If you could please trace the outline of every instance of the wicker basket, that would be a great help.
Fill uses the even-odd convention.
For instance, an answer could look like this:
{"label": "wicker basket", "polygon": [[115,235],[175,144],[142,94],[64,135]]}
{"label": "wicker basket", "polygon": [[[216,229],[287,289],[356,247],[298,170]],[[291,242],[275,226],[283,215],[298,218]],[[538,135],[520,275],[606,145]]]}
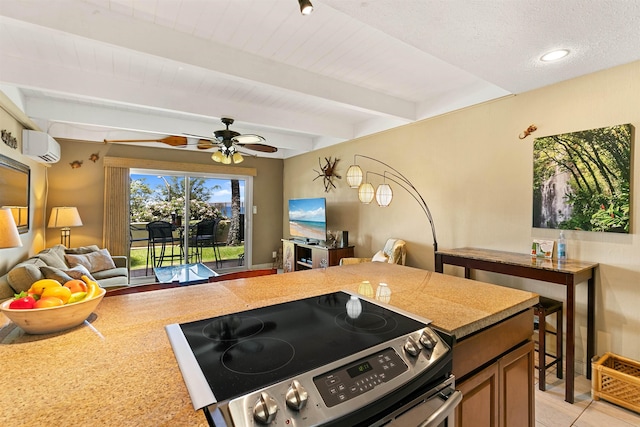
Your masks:
{"label": "wicker basket", "polygon": [[596,361],[592,363],[592,398],[595,400],[603,399],[636,412],[640,413],[640,363],[636,361],[629,359],[607,352]]}

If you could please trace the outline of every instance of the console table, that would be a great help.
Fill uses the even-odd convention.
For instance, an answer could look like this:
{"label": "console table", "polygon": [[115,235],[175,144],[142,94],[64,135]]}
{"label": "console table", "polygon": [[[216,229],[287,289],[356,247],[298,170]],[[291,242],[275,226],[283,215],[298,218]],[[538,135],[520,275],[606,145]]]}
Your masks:
{"label": "console table", "polygon": [[492,250],[473,248],[460,248],[449,250],[440,250],[436,252],[436,261],[435,268],[436,272],[443,273],[444,264],[465,267],[465,278],[471,278],[471,270],[475,269],[532,279],[553,283],[565,286],[566,298],[566,356],[567,362],[565,388],[565,400],[570,403],[574,402],[575,325],[575,285],[586,281],[588,286],[587,317],[587,357],[586,378],[591,379],[591,366],[590,362],[595,353],[595,270],[599,264],[574,260],[559,261],[554,259],[537,258],[527,254],[523,254]]}

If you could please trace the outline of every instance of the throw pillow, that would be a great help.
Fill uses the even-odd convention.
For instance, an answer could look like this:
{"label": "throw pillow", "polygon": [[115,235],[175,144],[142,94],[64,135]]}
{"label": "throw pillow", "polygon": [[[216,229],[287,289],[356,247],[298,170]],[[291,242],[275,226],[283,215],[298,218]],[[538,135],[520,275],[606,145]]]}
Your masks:
{"label": "throw pillow", "polygon": [[50,279],[56,280],[62,284],[74,279],[63,271],[55,267],[48,266],[39,267],[41,271],[45,278]]}
{"label": "throw pillow", "polygon": [[116,268],[116,267],[110,254],[107,249],[104,249],[88,253],[86,254],[65,254],[65,258],[70,267],[81,265],[87,268],[89,272],[96,272]]}
{"label": "throw pillow", "polygon": [[68,254],[86,254],[92,252],[98,251],[100,250],[98,246],[96,245],[90,245],[88,246],[79,247],[75,248],[71,248],[65,249],[65,253]]}
{"label": "throw pillow", "polygon": [[83,275],[87,276],[90,280],[95,281],[97,281],[95,279],[87,269],[87,268],[82,265],[78,265],[70,269],[62,271],[69,276],[74,279],[82,280]]}
{"label": "throw pillow", "polygon": [[382,251],[378,251],[374,256],[373,255],[372,262],[388,262],[388,258],[386,254],[381,250]]}
{"label": "throw pillow", "polygon": [[27,291],[35,281],[43,279],[44,277],[39,268],[39,265],[33,264],[23,264],[23,265],[14,267],[7,275],[7,279],[10,285],[16,293],[23,291]]}
{"label": "throw pillow", "polygon": [[61,269],[69,268],[62,259],[54,253],[41,253],[36,256],[43,261],[49,266],[54,267]]}

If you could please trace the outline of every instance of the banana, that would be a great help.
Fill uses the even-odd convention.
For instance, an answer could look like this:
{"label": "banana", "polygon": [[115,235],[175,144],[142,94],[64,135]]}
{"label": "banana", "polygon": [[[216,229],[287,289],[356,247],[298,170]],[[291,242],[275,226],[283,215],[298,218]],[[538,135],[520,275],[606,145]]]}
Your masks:
{"label": "banana", "polygon": [[88,285],[87,299],[91,299],[98,295],[99,291],[99,288],[95,282],[90,282]]}
{"label": "banana", "polygon": [[68,302],[66,303],[69,304],[76,303],[84,300],[85,299],[86,299],[88,293],[86,292],[77,292],[72,294]]}
{"label": "banana", "polygon": [[99,295],[100,293],[100,287],[97,282],[90,280],[86,275],[82,275],[82,279],[87,285],[87,296],[84,298],[87,300],[91,299]]}

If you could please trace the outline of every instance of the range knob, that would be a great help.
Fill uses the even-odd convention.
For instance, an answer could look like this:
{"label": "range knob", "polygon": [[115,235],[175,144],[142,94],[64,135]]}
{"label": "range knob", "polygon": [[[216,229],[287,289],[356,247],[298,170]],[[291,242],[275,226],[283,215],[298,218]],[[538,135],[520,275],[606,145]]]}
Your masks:
{"label": "range knob", "polygon": [[253,412],[254,419],[260,423],[264,424],[268,424],[272,422],[278,410],[277,402],[270,395],[265,392],[262,392],[254,407]]}
{"label": "range knob", "polygon": [[406,352],[410,355],[414,357],[418,356],[421,350],[421,349],[418,343],[412,336],[409,336],[406,341],[404,345],[404,348]]}
{"label": "range knob", "polygon": [[433,338],[428,332],[424,331],[421,336],[420,338],[420,342],[425,348],[429,349],[433,349],[434,345],[435,346],[436,342]]}
{"label": "range knob", "polygon": [[308,398],[308,394],[306,390],[297,380],[293,380],[293,381],[288,390],[285,397],[287,406],[293,410],[300,411],[304,407],[307,402]]}

